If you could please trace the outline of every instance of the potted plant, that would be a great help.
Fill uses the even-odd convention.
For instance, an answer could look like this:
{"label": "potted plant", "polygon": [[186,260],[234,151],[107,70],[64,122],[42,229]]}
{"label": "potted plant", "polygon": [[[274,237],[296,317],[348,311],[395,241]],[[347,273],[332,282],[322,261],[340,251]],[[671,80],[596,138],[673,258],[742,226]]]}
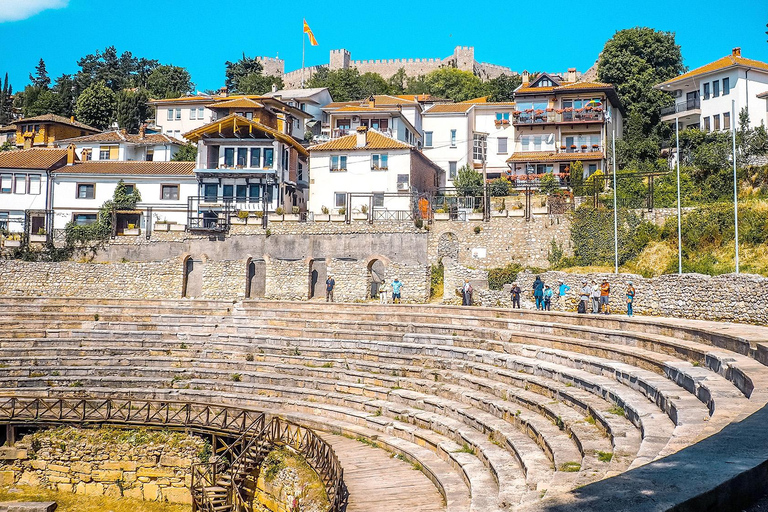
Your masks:
{"label": "potted plant", "polygon": [[168,222],[169,231],[174,232],[184,232],[186,229],[186,225],[182,224],[179,224],[175,222]]}
{"label": "potted plant", "polygon": [[330,219],[329,210],[326,206],[322,206],[321,209],[322,214],[315,214],[314,217],[314,222],[328,222]]}
{"label": "potted plant", "polygon": [[468,214],[468,220],[483,220],[483,212],[481,208],[475,208],[472,212]]}
{"label": "potted plant", "polygon": [[167,232],[169,229],[169,223],[165,220],[159,220],[154,223],[153,228],[154,231]]}
{"label": "potted plant", "polygon": [[45,243],[47,240],[46,231],[44,228],[40,228],[37,234],[31,234],[30,237],[30,243]]}
{"label": "potted plant", "polygon": [[444,208],[440,208],[435,210],[434,215],[434,220],[448,220],[450,219],[450,215]]}
{"label": "potted plant", "polygon": [[518,201],[512,205],[512,209],[509,212],[509,216],[512,217],[520,217],[524,216],[524,211],[522,202]]}
{"label": "potted plant", "polygon": [[4,243],[5,247],[8,248],[16,248],[21,246],[21,238],[19,234],[10,234],[6,239]]}
{"label": "potted plant", "polygon": [[247,225],[248,211],[241,210],[234,216],[230,216],[230,223],[234,225]]}
{"label": "potted plant", "polygon": [[287,221],[292,221],[296,222],[299,221],[300,213],[300,209],[298,206],[294,206],[291,208],[291,212],[290,214],[286,213],[284,216],[284,220]]}
{"label": "potted plant", "polygon": [[497,209],[491,212],[491,216],[497,218],[503,218],[507,217],[507,214],[505,198],[502,198],[502,200]]}
{"label": "potted plant", "polygon": [[361,205],[361,206],[358,213],[353,211],[352,215],[352,219],[355,220],[368,220],[368,209],[367,205]]}
{"label": "potted plant", "polygon": [[330,220],[333,222],[344,222],[346,219],[346,207],[342,207],[337,209],[337,214],[332,214]]}

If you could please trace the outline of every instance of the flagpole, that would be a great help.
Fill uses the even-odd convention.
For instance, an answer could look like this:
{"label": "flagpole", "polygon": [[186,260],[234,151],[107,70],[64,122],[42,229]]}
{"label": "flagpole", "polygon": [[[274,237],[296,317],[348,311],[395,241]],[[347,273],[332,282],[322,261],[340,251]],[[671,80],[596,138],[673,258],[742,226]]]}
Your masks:
{"label": "flagpole", "polygon": [[[305,82],[305,34],[306,33],[302,32],[302,73],[301,88],[304,88]],[[304,23],[306,23],[305,20]]]}

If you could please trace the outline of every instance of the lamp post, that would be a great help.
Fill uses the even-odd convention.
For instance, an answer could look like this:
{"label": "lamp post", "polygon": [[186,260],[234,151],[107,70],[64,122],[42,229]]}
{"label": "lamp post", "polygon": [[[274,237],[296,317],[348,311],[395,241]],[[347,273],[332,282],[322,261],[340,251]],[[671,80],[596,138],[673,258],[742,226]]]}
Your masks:
{"label": "lamp post", "polygon": [[676,118],[676,158],[677,180],[677,208],[678,254],[678,274],[682,274],[682,245],[681,222],[681,207],[680,172],[680,158],[679,135],[679,118]]}
{"label": "lamp post", "polygon": [[735,100],[732,100],[732,111],[731,115],[732,123],[732,130],[733,174],[733,186],[734,208],[735,247],[735,273],[739,274],[740,269],[739,260],[739,242],[738,219],[738,208],[737,185],[736,137]]}
{"label": "lamp post", "polygon": [[613,198],[614,220],[614,242],[615,264],[615,269],[614,273],[618,274],[618,270],[619,266],[618,261],[618,222],[617,199],[617,190],[616,167],[615,142],[616,132],[616,125],[612,121],[612,115],[607,121],[612,124],[613,129],[612,144],[612,159],[613,181]]}

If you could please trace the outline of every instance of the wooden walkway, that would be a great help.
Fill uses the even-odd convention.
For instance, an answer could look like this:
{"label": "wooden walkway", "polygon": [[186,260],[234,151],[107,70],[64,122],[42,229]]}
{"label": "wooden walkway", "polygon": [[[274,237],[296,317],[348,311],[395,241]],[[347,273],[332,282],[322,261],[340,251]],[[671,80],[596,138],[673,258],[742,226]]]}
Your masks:
{"label": "wooden walkway", "polygon": [[409,463],[392,457],[385,450],[368,446],[358,441],[341,436],[322,432],[316,432],[332,446],[344,470],[344,479],[349,492],[348,512],[389,512],[398,511],[421,512],[445,512],[445,507],[443,498],[429,479],[421,472],[413,469]]}

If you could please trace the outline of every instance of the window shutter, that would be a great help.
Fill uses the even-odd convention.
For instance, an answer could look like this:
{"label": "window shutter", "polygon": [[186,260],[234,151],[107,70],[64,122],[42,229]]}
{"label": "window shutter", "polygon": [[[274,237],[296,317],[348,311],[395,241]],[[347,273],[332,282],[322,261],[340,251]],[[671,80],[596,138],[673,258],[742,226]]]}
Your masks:
{"label": "window shutter", "polygon": [[112,160],[118,160],[119,156],[119,147],[117,146],[111,146],[109,149],[109,159]]}

